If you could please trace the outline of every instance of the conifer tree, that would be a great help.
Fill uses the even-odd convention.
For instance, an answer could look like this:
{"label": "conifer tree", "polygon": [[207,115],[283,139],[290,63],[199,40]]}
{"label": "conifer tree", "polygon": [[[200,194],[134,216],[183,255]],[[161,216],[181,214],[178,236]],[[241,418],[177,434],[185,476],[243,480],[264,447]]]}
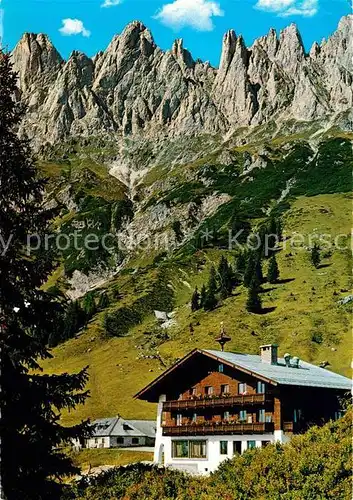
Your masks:
{"label": "conifer tree", "polygon": [[62,340],[66,340],[71,338],[84,326],[86,319],[86,315],[80,304],[78,300],[72,301],[68,304],[64,318],[63,323],[64,323],[63,328]]}
{"label": "conifer tree", "polygon": [[280,275],[278,266],[275,254],[271,257],[271,258],[269,262],[268,273],[267,278],[269,283],[276,283]]}
{"label": "conifer tree", "polygon": [[263,283],[264,279],[262,269],[262,264],[261,259],[258,255],[257,261],[256,259],[255,267],[254,271],[258,282],[260,286]]}
{"label": "conifer tree", "polygon": [[97,311],[97,307],[95,301],[94,294],[90,291],[84,298],[83,304],[83,308],[85,315],[85,323],[87,324],[90,319],[94,316]]}
{"label": "conifer tree", "polygon": [[77,404],[83,403],[87,395],[84,389],[87,379],[87,369],[83,370],[77,374],[47,375],[40,374],[40,360],[51,357],[43,340],[48,338],[53,326],[59,306],[52,295],[45,293],[41,288],[52,269],[52,253],[41,250],[26,251],[27,235],[37,235],[36,241],[45,241],[45,235],[50,233],[49,222],[53,214],[43,209],[43,193],[45,182],[39,178],[27,141],[19,139],[16,133],[22,117],[22,110],[13,100],[18,91],[16,85],[17,75],[13,72],[9,54],[0,52],[0,241],[9,243],[0,253],[0,307],[1,391],[0,395],[1,417],[1,476],[2,498],[30,500],[48,499],[53,500],[60,498],[62,487],[57,479],[77,471],[70,458],[59,449],[59,445],[70,443],[73,438],[80,438],[89,431],[87,423],[71,427],[63,427],[58,418],[64,408],[74,409]]}
{"label": "conifer tree", "polygon": [[248,291],[248,296],[246,306],[247,311],[254,313],[258,313],[261,312],[262,306],[261,299],[259,295],[258,289],[255,287],[250,287]]}
{"label": "conifer tree", "polygon": [[235,277],[238,282],[240,282],[244,279],[244,275],[247,263],[247,259],[246,254],[245,252],[241,252],[236,256],[235,263]]}
{"label": "conifer tree", "polygon": [[207,290],[205,285],[203,285],[201,289],[200,298],[200,308],[204,308],[205,303],[207,294]]}
{"label": "conifer tree", "polygon": [[191,303],[191,308],[192,312],[194,312],[200,309],[200,295],[198,291],[198,288],[196,287],[192,296]]}
{"label": "conifer tree", "polygon": [[98,303],[98,310],[102,310],[106,309],[109,305],[109,298],[106,292],[104,292],[100,295]]}
{"label": "conifer tree", "polygon": [[311,261],[315,268],[318,268],[320,264],[321,260],[320,249],[319,245],[316,242],[313,247],[311,249]]}
{"label": "conifer tree", "polygon": [[259,288],[264,281],[262,269],[262,264],[260,255],[254,251],[249,253],[247,262],[244,274],[244,279],[243,281],[245,286],[250,287],[254,287]]}
{"label": "conifer tree", "polygon": [[206,311],[210,311],[214,309],[217,305],[218,302],[215,294],[213,290],[209,288],[207,291],[204,303],[204,308]]}
{"label": "conifer tree", "polygon": [[218,269],[218,273],[220,284],[220,288],[221,298],[226,298],[231,295],[233,287],[233,272],[231,266],[230,266],[226,257],[222,255],[219,265]]}
{"label": "conifer tree", "polygon": [[213,294],[215,294],[217,291],[217,286],[216,271],[214,266],[212,266],[210,270],[210,272],[207,290]]}
{"label": "conifer tree", "polygon": [[283,224],[281,219],[280,218],[276,218],[278,219],[275,219],[276,228],[276,232],[275,233],[277,236],[279,241],[281,241],[283,238]]}
{"label": "conifer tree", "polygon": [[246,287],[249,287],[254,275],[256,263],[255,256],[254,252],[249,252],[247,256],[247,260],[245,269],[244,274],[243,282]]}

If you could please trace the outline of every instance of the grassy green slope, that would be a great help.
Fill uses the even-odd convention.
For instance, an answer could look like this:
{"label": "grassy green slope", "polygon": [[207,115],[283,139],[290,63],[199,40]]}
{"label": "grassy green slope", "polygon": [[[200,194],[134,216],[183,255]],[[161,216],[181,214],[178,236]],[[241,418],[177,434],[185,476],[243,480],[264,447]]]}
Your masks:
{"label": "grassy green slope", "polygon": [[[214,338],[218,332],[220,322],[224,321],[232,342],[227,346],[229,350],[257,353],[259,344],[276,340],[280,345],[280,354],[286,351],[315,363],[329,360],[331,369],[349,376],[352,341],[351,334],[351,316],[349,306],[339,306],[337,301],[348,294],[351,287],[350,252],[334,248],[331,256],[324,259],[322,268],[315,269],[311,266],[307,250],[301,247],[293,249],[282,249],[277,256],[283,282],[275,285],[263,285],[263,307],[276,308],[271,312],[261,315],[250,314],[245,310],[246,292],[241,286],[235,290],[234,296],[226,300],[215,311],[208,313],[202,311],[192,314],[188,305],[193,287],[206,282],[210,265],[219,261],[221,250],[203,250],[187,261],[172,261],[168,268],[168,278],[175,294],[176,317],[177,325],[169,331],[169,340],[163,341],[156,336],[155,319],[149,315],[124,338],[104,339],[101,325],[102,314],[97,315],[86,331],[80,336],[54,349],[53,359],[44,363],[44,369],[49,372],[73,372],[89,364],[91,397],[86,404],[70,414],[63,415],[64,422],[71,424],[87,417],[96,418],[118,414],[128,418],[155,418],[155,409],[153,405],[132,399],[135,393],[162,372],[165,367],[195,347],[206,348],[215,348]],[[310,197],[300,197],[292,202],[290,210],[285,213],[285,232],[289,235],[299,232],[306,235],[315,232],[349,235],[351,230],[351,196],[347,194],[327,194]],[[122,293],[124,305],[133,301],[137,291],[146,290],[156,271],[151,267],[142,272],[132,276],[125,273],[108,285],[108,290],[117,286]],[[319,332],[322,339],[320,343],[313,341]],[[192,321],[195,331],[190,335],[189,326]],[[164,364],[154,356],[158,350]],[[146,357],[141,358],[142,351]]]}

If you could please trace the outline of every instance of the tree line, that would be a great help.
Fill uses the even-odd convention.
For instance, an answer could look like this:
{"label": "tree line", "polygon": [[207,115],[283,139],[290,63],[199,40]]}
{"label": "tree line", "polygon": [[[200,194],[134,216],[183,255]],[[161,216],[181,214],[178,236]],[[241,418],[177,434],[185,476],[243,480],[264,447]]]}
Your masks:
{"label": "tree line", "polygon": [[56,314],[56,319],[54,327],[50,333],[48,339],[48,347],[52,348],[74,337],[79,331],[85,327],[94,316],[97,313],[109,307],[110,301],[107,292],[100,293],[97,300],[97,294],[94,292],[90,292],[86,294],[82,300],[77,299],[69,302],[65,307]]}
{"label": "tree line", "polygon": [[[278,282],[280,275],[279,267],[277,262],[276,255],[273,251],[265,257],[264,246],[261,244],[257,250],[251,250],[249,249],[239,252],[236,256],[233,263],[230,263],[224,255],[221,256],[217,269],[213,264],[211,267],[208,282],[202,286],[200,292],[196,286],[191,298],[191,307],[192,313],[202,308],[206,311],[211,311],[218,305],[219,301],[231,296],[235,288],[242,284],[248,289],[248,293],[246,307],[249,312],[256,313],[260,313],[262,309],[262,304],[260,295],[261,287],[265,280],[263,273],[263,258],[269,258],[267,277],[267,283],[274,283]],[[275,225],[277,232],[280,226],[276,220]],[[263,229],[261,234],[264,239],[266,233]]]}

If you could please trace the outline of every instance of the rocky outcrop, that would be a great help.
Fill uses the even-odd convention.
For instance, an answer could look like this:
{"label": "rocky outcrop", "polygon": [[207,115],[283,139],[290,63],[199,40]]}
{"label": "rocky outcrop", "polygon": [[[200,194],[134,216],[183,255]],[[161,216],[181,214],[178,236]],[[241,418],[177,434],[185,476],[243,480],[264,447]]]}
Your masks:
{"label": "rocky outcrop", "polygon": [[320,44],[315,43],[307,55],[296,25],[291,25],[278,35],[273,31],[255,41],[251,47],[247,48],[242,37],[230,30],[224,37],[219,69],[212,68],[209,64],[193,60],[192,55],[183,46],[182,40],[176,40],[170,51],[163,51],[157,47],[149,30],[141,22],[133,22],[119,35],[115,36],[108,48],[91,59],[76,50],[65,63],[45,35],[25,34],[13,51],[14,68],[19,74],[21,98],[29,108],[21,130],[38,144],[58,141],[70,135],[81,135],[85,136],[115,133],[121,135],[155,137],[225,133],[242,126],[262,124],[269,120],[312,120],[350,110],[353,104],[352,89],[352,15],[342,19],[335,34]]}

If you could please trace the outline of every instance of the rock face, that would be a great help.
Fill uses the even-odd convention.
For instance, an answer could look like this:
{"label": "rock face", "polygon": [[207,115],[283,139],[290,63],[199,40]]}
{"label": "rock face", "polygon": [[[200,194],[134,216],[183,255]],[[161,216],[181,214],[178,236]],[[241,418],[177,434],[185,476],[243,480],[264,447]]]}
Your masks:
{"label": "rock face", "polygon": [[100,52],[92,59],[75,50],[65,63],[46,35],[25,34],[13,51],[14,68],[18,73],[22,99],[29,108],[21,129],[37,144],[61,140],[70,135],[97,135],[115,132],[120,135],[158,137],[185,135],[228,133],[238,127],[262,124],[273,118],[278,121],[291,119],[308,121],[347,111],[353,107],[352,84],[352,50],[353,44],[352,25],[353,15],[341,19],[337,31],[327,40],[313,46],[309,54],[305,53],[300,34],[294,24],[282,31],[279,36],[271,29],[267,35],[257,39],[250,49],[246,47],[242,37],[229,30],[224,37],[220,65],[218,70],[203,62],[194,61],[190,53],[183,48],[182,40],[176,40],[171,50],[164,52],[157,47],[149,30],[141,22],[134,22],[127,26],[121,35],[115,36],[105,52]]}

